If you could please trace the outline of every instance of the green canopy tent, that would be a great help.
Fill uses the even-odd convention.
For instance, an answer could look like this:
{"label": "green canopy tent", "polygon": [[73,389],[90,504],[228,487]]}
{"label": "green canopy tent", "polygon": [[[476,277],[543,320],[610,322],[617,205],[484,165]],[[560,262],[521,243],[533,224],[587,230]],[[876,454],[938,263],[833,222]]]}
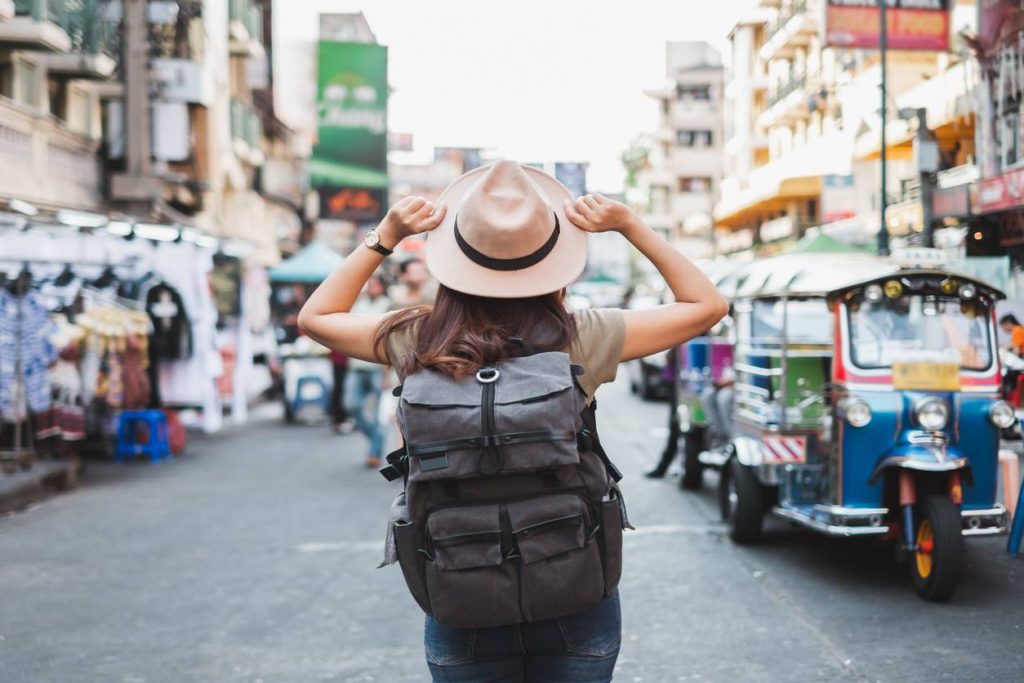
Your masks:
{"label": "green canopy tent", "polygon": [[302,284],[318,284],[328,277],[343,260],[339,254],[321,242],[315,241],[309,244],[291,257],[269,270],[269,278],[272,283],[283,284],[289,283]]}
{"label": "green canopy tent", "polygon": [[873,252],[870,248],[866,247],[850,245],[823,233],[812,235],[806,235],[799,240],[789,249],[782,253],[787,254],[839,253],[849,253],[868,254]]}

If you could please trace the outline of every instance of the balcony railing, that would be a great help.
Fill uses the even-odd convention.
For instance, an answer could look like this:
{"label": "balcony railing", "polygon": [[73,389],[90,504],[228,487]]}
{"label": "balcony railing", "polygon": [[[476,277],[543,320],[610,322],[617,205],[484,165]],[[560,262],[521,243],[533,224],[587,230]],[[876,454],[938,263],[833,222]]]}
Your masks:
{"label": "balcony railing", "polygon": [[786,6],[780,8],[776,17],[766,28],[765,37],[766,41],[770,40],[774,35],[784,28],[791,18],[799,14],[803,14],[807,12],[808,6],[807,0],[795,0]]}
{"label": "balcony railing", "polygon": [[250,39],[263,43],[263,14],[262,9],[251,0],[230,0],[229,9],[229,19],[240,23],[245,27]]}
{"label": "balcony railing", "polygon": [[63,29],[71,41],[71,51],[89,55],[105,55],[115,59],[119,51],[117,33],[113,24],[105,20],[103,9],[108,0],[77,0],[73,2],[66,0],[15,0],[15,16],[28,17],[38,22],[49,22]]}
{"label": "balcony railing", "polygon": [[806,72],[801,71],[799,72],[791,72],[785,81],[780,82],[777,87],[769,92],[767,99],[767,106],[770,108],[787,97],[793,92],[797,90],[801,90],[807,85],[807,77]]}
{"label": "balcony railing", "polygon": [[236,99],[231,99],[231,129],[233,138],[244,141],[249,147],[256,150],[260,149],[263,135],[262,126],[262,120],[258,112],[250,105]]}

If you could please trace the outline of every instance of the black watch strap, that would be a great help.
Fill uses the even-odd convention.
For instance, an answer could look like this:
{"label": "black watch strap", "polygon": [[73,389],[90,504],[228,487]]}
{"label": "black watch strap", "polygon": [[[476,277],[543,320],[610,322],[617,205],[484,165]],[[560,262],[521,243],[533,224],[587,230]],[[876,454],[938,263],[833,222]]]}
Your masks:
{"label": "black watch strap", "polygon": [[394,250],[383,246],[383,245],[378,242],[378,243],[369,248],[385,256],[389,256],[394,253]]}

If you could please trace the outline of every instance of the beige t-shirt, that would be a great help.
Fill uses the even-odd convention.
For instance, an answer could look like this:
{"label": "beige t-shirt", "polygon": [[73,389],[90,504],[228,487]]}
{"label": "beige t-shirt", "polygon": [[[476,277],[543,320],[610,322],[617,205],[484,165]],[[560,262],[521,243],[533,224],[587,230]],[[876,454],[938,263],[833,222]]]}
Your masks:
{"label": "beige t-shirt", "polygon": [[[577,337],[568,351],[571,361],[584,367],[584,374],[577,379],[590,401],[600,385],[615,379],[625,339],[625,325],[621,309],[584,309],[573,311],[577,329]],[[406,356],[413,351],[415,330],[410,326],[390,335],[385,343],[389,363],[396,368]]]}

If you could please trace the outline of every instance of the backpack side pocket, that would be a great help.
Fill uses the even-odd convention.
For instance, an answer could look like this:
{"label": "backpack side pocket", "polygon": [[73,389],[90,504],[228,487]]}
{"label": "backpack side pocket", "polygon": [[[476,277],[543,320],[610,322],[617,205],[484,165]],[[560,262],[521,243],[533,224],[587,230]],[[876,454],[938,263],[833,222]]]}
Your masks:
{"label": "backpack side pocket", "polygon": [[604,595],[608,596],[614,591],[621,577],[623,548],[622,546],[623,528],[622,514],[618,497],[613,497],[602,501],[600,506],[602,543],[602,562],[604,570]]}
{"label": "backpack side pocket", "polygon": [[425,556],[419,551],[422,547],[422,534],[417,526],[410,522],[400,520],[393,523],[393,530],[399,563],[408,588],[416,601],[426,614],[431,614],[430,606],[425,579]]}

